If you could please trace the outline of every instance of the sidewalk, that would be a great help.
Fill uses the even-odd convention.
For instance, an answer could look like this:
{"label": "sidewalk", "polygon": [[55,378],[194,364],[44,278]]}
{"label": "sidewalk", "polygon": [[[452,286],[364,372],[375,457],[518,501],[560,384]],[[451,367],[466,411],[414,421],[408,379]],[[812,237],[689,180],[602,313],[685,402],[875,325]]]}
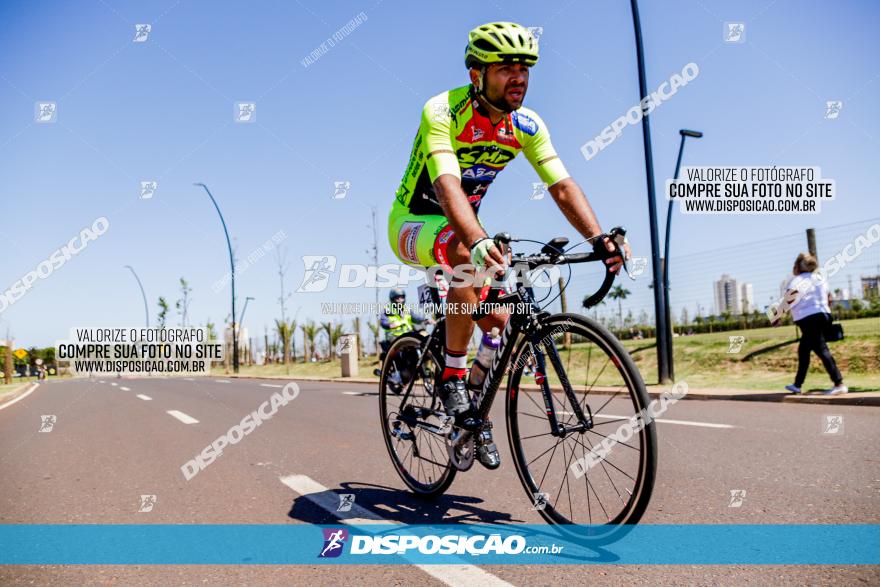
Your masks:
{"label": "sidewalk", "polygon": [[[777,391],[750,390],[731,388],[689,388],[688,393],[683,399],[696,400],[731,400],[821,404],[848,405],[880,406],[880,392],[853,392],[837,396],[826,396],[818,392],[807,393],[800,395],[793,395]],[[229,374],[224,376],[231,378],[236,377],[250,379],[280,379],[319,382],[378,384],[378,377],[356,377],[352,378],[295,376],[291,377],[273,376],[254,376]],[[648,394],[653,397],[658,396],[664,391],[669,390],[672,386],[647,385]],[[520,389],[536,391],[540,388],[533,384],[523,384]],[[597,389],[593,392],[605,394],[613,393],[613,390]]]}

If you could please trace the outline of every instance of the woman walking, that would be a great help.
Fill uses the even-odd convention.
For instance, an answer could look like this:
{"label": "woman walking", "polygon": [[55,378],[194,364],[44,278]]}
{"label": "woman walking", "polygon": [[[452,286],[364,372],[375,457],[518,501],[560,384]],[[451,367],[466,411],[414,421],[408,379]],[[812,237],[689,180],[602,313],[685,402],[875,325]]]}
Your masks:
{"label": "woman walking", "polygon": [[810,253],[802,253],[797,256],[793,269],[794,276],[787,286],[786,300],[793,300],[790,306],[794,323],[802,330],[798,348],[798,367],[793,385],[788,385],[784,388],[794,394],[800,394],[810,363],[811,353],[815,352],[821,360],[833,383],[833,387],[825,391],[825,395],[836,395],[848,393],[848,389],[843,382],[843,378],[826,343],[824,333],[826,328],[832,321],[830,313],[830,297],[826,280],[813,277],[819,263]]}

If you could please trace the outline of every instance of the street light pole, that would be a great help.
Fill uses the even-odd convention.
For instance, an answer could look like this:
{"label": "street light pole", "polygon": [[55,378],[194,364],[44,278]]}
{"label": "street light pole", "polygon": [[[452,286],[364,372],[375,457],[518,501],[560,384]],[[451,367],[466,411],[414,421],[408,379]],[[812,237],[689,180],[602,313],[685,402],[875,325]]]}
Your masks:
{"label": "street light pole", "polygon": [[[669,377],[674,381],[674,364],[673,343],[670,296],[669,293],[669,266],[670,262],[669,258],[671,227],[671,223],[673,208],[673,202],[670,200],[668,204],[665,233],[665,238],[663,262],[663,279],[665,295],[665,311],[667,318],[667,326],[668,330],[667,334],[669,369]],[[684,129],[680,129],[681,141],[674,174],[673,181],[678,180],[686,137],[699,138],[703,137],[703,132]]]}
{"label": "street light pole", "polygon": [[148,304],[144,289],[142,285],[141,281],[132,266],[128,265],[123,266],[129,269],[135,278],[137,282],[141,292],[143,300],[145,313],[146,326],[148,329],[150,325],[149,318]]}
{"label": "street light pole", "polygon": [[[662,279],[660,262],[659,231],[657,224],[657,217],[653,163],[648,112],[643,112],[642,120],[643,142],[648,198],[650,237],[651,242],[655,319],[657,340],[658,374],[659,383],[663,384],[669,381],[669,365],[667,335],[667,320],[665,300],[666,293]],[[631,0],[631,7],[636,45],[640,98],[643,105],[648,94],[647,89],[643,46],[637,0]]]}
{"label": "street light pole", "polygon": [[230,239],[225,221],[221,211],[215,199],[207,187],[204,183],[195,183],[194,185],[203,187],[203,188],[211,200],[220,218],[223,228],[227,243],[231,270],[231,294],[233,349],[233,369],[235,373],[239,373],[238,339],[236,329],[236,314],[235,291],[235,266],[233,253]]}
{"label": "street light pole", "polygon": [[[244,318],[249,300],[254,300],[255,298],[248,296],[245,300],[244,306],[240,318],[240,325],[243,330]],[[246,340],[247,346],[246,345],[247,350],[246,355],[248,359],[248,364],[252,364],[253,350],[250,344],[250,340]]]}
{"label": "street light pole", "polygon": [[248,304],[249,300],[253,300],[256,298],[252,297],[248,296],[249,297],[246,297],[244,306],[241,315],[240,319],[240,323],[242,326],[244,322],[244,318]]}

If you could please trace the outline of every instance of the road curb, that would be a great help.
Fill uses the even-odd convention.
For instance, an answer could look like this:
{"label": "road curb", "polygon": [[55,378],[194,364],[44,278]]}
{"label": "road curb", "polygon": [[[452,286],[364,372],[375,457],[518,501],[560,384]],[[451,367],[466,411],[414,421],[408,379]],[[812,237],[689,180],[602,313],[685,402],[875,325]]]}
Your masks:
{"label": "road curb", "polygon": [[[32,382],[34,383],[25,384],[11,392],[11,398],[0,405],[0,410],[12,405],[23,399],[29,395],[39,386],[39,382]],[[31,386],[24,393],[20,393],[22,389],[28,388],[26,387]]]}
{"label": "road curb", "polygon": [[[696,391],[691,391],[681,399],[700,400],[751,401],[785,403],[798,403],[836,405],[880,406],[880,395],[874,396],[863,396],[859,393],[836,396],[806,395],[797,396],[780,393],[743,392],[739,393],[707,393]],[[237,375],[228,375],[229,378],[257,379],[274,380],[284,379],[314,382],[378,384],[378,379],[358,378],[296,376],[284,377]],[[648,388],[648,394],[653,397],[659,397],[667,388],[660,389]],[[540,388],[536,385],[521,385],[521,388],[534,391]]]}

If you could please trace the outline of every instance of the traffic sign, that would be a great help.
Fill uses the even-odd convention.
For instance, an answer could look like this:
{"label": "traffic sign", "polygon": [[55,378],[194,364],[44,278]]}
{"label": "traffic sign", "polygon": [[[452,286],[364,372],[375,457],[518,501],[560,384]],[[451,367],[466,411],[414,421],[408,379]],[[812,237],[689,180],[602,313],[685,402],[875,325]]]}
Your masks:
{"label": "traffic sign", "polygon": [[28,354],[26,350],[22,349],[16,349],[13,354],[19,359],[24,359],[27,355]]}

